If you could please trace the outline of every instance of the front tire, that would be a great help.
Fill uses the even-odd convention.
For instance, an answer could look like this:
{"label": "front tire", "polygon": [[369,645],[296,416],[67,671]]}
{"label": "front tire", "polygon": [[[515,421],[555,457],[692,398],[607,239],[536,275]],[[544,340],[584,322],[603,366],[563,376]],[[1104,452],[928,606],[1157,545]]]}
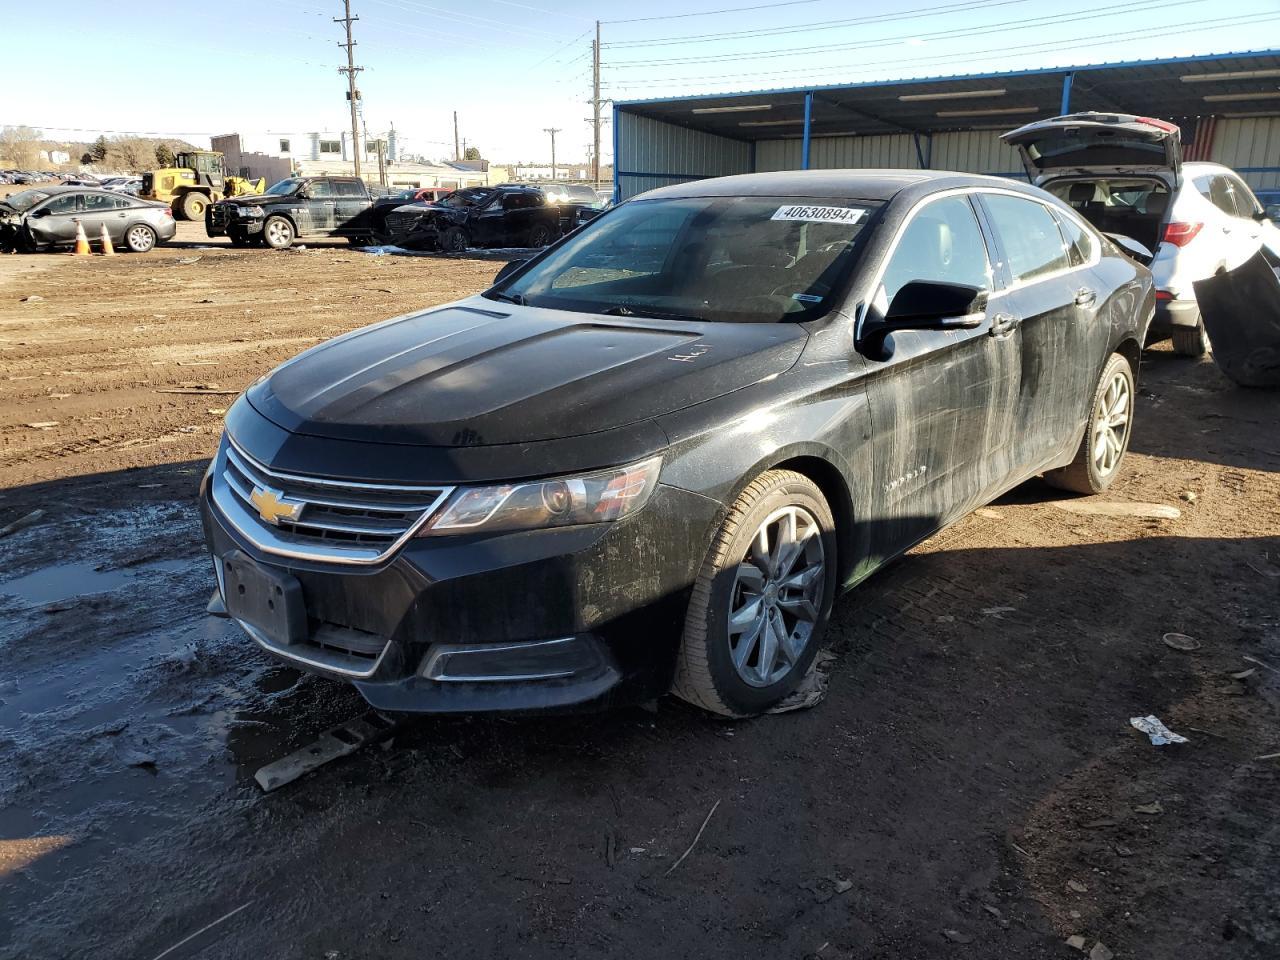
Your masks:
{"label": "front tire", "polygon": [[794,471],[772,470],[755,479],[737,499],[722,524],[693,587],[671,691],[693,705],[724,716],[743,717],[762,713],[796,690],[816,655],[833,603],[837,579],[835,525],[831,510],[818,486]]}
{"label": "front tire", "polygon": [[460,253],[465,252],[468,246],[468,239],[466,234],[461,228],[454,226],[446,228],[440,238],[440,247],[443,252],[450,253]]}
{"label": "front tire", "polygon": [[261,235],[262,241],[269,247],[273,249],[285,249],[292,245],[295,237],[295,232],[292,224],[287,218],[280,216],[270,216],[264,223]]}
{"label": "front tire", "polygon": [[178,206],[183,216],[188,220],[198,222],[203,220],[208,201],[201,193],[189,192],[184,194]]}
{"label": "front tire", "polygon": [[1076,457],[1069,466],[1044,473],[1044,481],[1057,488],[1083,494],[1096,494],[1105,491],[1118,475],[1130,441],[1135,393],[1134,371],[1128,360],[1120,354],[1113,354],[1108,361],[1094,393],[1089,420]]}
{"label": "front tire", "polygon": [[1203,356],[1208,352],[1209,344],[1206,330],[1202,319],[1198,319],[1196,327],[1174,327],[1171,332],[1171,339],[1174,352],[1181,356],[1192,358],[1198,358]]}

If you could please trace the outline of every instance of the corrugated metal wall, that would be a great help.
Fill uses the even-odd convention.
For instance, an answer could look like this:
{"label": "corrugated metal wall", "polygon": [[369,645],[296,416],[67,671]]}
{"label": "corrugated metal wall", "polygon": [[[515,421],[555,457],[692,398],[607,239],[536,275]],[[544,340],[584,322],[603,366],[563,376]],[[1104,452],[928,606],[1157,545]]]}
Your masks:
{"label": "corrugated metal wall", "polygon": [[[618,111],[618,169],[624,173],[665,174],[661,176],[622,176],[619,181],[622,200],[653,188],[697,178],[748,172],[750,168],[750,145]],[[1212,160],[1237,170],[1255,188],[1280,188],[1280,117],[1219,118],[1214,135]],[[1017,151],[999,140],[999,130],[970,130],[921,136],[921,146],[931,168],[1025,178]],[[850,168],[920,168],[914,137],[903,135],[818,137],[811,140],[810,167],[817,169]],[[801,168],[802,140],[796,138],[757,141],[754,170],[762,172]]]}
{"label": "corrugated metal wall", "polygon": [[618,174],[620,201],[651,189],[696,179],[750,172],[750,144],[676,126],[619,110],[616,117],[617,154],[615,165]]}
{"label": "corrugated metal wall", "polygon": [[[810,167],[816,169],[862,168],[915,168],[919,166],[913,139],[910,135],[822,137],[811,140]],[[762,141],[757,144],[756,171],[766,172],[801,168],[802,140],[794,138],[789,139]]]}
{"label": "corrugated metal wall", "polygon": [[[1021,163],[1015,150],[998,140],[998,131],[963,131],[922,136],[920,145],[932,169],[945,169],[976,173],[1023,176]],[[916,169],[920,166],[914,138],[908,134],[896,135],[824,137],[811,140],[810,167],[817,169],[850,168],[897,168]],[[801,139],[790,138],[783,140],[760,141],[757,146],[757,171],[800,169],[802,148]]]}
{"label": "corrugated metal wall", "polygon": [[[1280,165],[1280,117],[1259,117],[1255,118],[1223,118],[1218,121],[1213,139],[1212,160],[1238,170],[1252,188],[1280,188]],[[1270,170],[1259,170],[1266,167],[1274,168]]]}
{"label": "corrugated metal wall", "polygon": [[935,134],[932,138],[932,151],[931,168],[936,169],[1026,178],[1017,150],[999,140],[999,130],[970,130]]}

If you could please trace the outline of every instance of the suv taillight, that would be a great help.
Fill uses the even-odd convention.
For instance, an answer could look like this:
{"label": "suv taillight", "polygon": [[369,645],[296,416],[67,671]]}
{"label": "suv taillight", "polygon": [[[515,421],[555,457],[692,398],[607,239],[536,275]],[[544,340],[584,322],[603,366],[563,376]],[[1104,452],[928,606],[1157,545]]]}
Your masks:
{"label": "suv taillight", "polygon": [[1190,242],[1202,229],[1204,223],[1196,222],[1171,222],[1166,225],[1163,237],[1164,241],[1180,247]]}

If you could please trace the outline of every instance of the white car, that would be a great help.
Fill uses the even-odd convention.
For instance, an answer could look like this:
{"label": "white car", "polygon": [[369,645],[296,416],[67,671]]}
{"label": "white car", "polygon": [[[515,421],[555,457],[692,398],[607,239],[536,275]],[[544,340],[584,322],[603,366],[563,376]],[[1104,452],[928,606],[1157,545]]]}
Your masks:
{"label": "white car", "polygon": [[1062,199],[1103,232],[1128,237],[1155,253],[1150,265],[1157,287],[1157,306],[1149,341],[1172,337],[1174,351],[1185,356],[1202,356],[1209,346],[1192,283],[1237,268],[1265,245],[1280,256],[1280,228],[1266,217],[1264,209],[1241,178],[1226,166],[1202,162],[1182,162],[1179,126],[1160,120],[1122,114],[1078,113],[1035,122],[1001,136],[1019,149],[1031,181]]}

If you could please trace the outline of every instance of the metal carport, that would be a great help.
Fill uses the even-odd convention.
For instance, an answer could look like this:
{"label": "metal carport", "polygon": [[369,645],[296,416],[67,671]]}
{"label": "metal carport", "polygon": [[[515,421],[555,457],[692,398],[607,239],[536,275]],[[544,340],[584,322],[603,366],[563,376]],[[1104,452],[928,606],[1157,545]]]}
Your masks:
{"label": "metal carport", "polygon": [[787,169],[870,167],[950,169],[1015,177],[1024,176],[1015,152],[999,141],[998,133],[1031,121],[1082,110],[1128,113],[1171,120],[1181,125],[1186,159],[1211,160],[1233,167],[1255,187],[1280,187],[1280,49],[956,76],[618,102],[614,108],[615,198],[625,199],[658,186],[707,177]]}

